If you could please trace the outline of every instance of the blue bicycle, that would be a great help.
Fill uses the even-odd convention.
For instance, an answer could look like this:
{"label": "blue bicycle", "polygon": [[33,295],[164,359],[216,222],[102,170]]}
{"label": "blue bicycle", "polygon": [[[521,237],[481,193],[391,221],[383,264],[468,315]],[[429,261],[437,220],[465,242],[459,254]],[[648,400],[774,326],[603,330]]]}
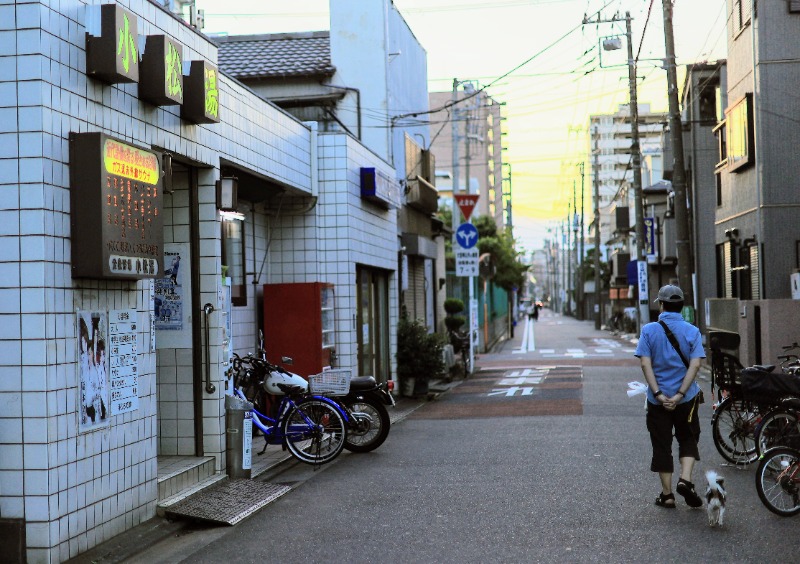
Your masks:
{"label": "blue bicycle", "polygon": [[342,451],[346,442],[348,421],[346,413],[333,401],[326,397],[309,394],[307,384],[304,379],[270,363],[266,359],[248,355],[243,358],[234,353],[232,367],[234,378],[234,395],[246,400],[267,391],[282,395],[272,417],[255,409],[251,410],[253,423],[265,438],[264,450],[268,444],[280,444],[296,458],[304,463],[318,465],[333,461]]}

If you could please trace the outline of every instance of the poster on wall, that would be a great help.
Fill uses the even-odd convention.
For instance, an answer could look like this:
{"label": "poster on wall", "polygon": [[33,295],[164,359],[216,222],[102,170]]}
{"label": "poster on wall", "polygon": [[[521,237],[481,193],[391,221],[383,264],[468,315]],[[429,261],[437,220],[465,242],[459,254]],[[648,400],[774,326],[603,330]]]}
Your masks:
{"label": "poster on wall", "polygon": [[160,277],[155,279],[154,297],[153,302],[154,325],[156,332],[156,348],[180,348],[191,347],[191,323],[190,304],[191,297],[190,284],[190,260],[189,251],[190,247],[188,243],[166,243],[164,247],[164,258]]}
{"label": "poster on wall", "polygon": [[138,385],[137,314],[136,310],[112,310],[109,314],[109,344],[110,402],[110,412],[112,416],[136,410],[139,406]]}
{"label": "poster on wall", "polygon": [[109,420],[106,343],[107,335],[107,314],[102,311],[77,311],[78,355],[79,427],[80,432],[88,431],[106,425]]}
{"label": "poster on wall", "polygon": [[186,263],[186,257],[179,248],[167,250],[171,245],[165,245],[164,258],[164,277],[155,280],[155,319],[156,329],[163,330],[175,330],[179,331],[183,329],[184,286],[183,282],[187,268],[182,266],[181,262]]}

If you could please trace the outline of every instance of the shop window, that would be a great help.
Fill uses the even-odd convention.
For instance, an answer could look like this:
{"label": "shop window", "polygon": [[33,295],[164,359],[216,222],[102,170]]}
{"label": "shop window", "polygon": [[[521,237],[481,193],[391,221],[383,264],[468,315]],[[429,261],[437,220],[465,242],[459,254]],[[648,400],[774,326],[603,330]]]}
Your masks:
{"label": "shop window", "polygon": [[247,301],[245,275],[245,248],[244,223],[241,219],[224,217],[221,222],[222,260],[223,276],[231,277],[231,304],[235,306],[247,306]]}
{"label": "shop window", "polygon": [[748,94],[726,110],[725,129],[725,136],[727,164],[729,171],[733,172],[754,163],[752,95]]}

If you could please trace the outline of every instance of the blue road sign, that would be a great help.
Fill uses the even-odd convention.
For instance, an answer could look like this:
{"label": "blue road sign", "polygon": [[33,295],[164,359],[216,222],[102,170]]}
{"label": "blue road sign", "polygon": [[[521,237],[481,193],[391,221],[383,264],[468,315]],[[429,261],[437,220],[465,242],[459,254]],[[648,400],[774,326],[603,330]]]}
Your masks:
{"label": "blue road sign", "polygon": [[470,249],[474,247],[478,240],[478,230],[472,223],[461,223],[456,231],[456,239],[460,247],[464,249]]}

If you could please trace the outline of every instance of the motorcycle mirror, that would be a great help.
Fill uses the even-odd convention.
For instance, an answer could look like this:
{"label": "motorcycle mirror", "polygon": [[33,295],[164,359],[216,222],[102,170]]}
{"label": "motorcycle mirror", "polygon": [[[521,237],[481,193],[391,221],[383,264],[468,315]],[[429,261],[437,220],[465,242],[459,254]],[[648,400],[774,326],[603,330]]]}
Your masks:
{"label": "motorcycle mirror", "polygon": [[281,362],[288,365],[293,365],[293,359],[292,357],[284,356],[282,357],[281,358]]}

